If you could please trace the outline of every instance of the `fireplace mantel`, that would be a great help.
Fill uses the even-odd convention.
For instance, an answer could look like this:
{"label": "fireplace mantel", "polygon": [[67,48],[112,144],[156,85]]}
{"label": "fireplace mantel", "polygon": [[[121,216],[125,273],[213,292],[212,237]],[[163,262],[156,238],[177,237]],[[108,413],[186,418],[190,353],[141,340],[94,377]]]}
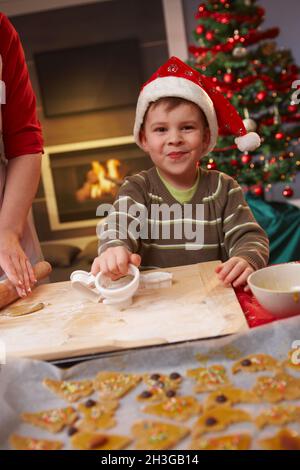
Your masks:
{"label": "fireplace mantel", "polygon": [[[136,145],[132,136],[118,137],[46,147],[42,162],[42,176],[44,187],[48,214],[51,230],[55,231],[60,230],[88,227],[95,227],[102,219],[94,217],[85,217],[84,210],[88,210],[91,213],[96,213],[96,206],[102,202],[113,202],[113,196],[108,200],[90,199],[86,202],[79,202],[75,200],[74,191],[79,189],[78,183],[76,186],[76,170],[79,166],[84,167],[93,160],[104,162],[113,157],[118,158],[121,162],[126,160],[126,163],[135,162],[133,166],[134,172],[151,167],[151,161]],[[78,216],[70,214],[61,215],[68,203],[68,197],[72,199],[71,204],[73,206],[77,205]],[[57,183],[57,172],[62,170],[59,186]],[[136,167],[136,161],[140,166]],[[67,220],[71,217],[74,220]],[[68,187],[70,190],[68,195]]]}

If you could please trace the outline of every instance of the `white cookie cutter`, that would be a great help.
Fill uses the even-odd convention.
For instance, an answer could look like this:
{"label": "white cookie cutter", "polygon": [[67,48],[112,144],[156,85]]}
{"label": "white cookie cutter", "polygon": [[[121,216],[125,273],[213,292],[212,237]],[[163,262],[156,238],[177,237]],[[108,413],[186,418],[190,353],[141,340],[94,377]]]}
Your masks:
{"label": "white cookie cutter", "polygon": [[70,278],[72,286],[76,291],[93,300],[98,302],[102,301],[106,305],[110,305],[120,309],[128,308],[132,303],[133,296],[139,288],[143,289],[169,287],[172,285],[172,274],[167,272],[156,272],[144,274],[140,274],[139,269],[130,263],[127,275],[116,281],[112,281],[100,272],[95,276],[85,271],[75,271],[71,274]]}

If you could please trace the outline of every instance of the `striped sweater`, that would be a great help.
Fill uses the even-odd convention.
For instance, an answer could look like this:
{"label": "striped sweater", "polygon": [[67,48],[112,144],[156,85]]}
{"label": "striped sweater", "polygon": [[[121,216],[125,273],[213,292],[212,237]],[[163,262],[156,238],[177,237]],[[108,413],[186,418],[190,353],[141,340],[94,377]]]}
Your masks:
{"label": "striped sweater", "polygon": [[[107,248],[120,245],[127,247],[130,251],[141,255],[143,268],[179,266],[215,260],[225,261],[234,256],[238,256],[247,260],[254,269],[259,269],[267,265],[269,253],[269,242],[265,233],[255,220],[251,211],[244,198],[242,189],[235,180],[223,173],[201,169],[197,190],[189,203],[182,205],[173,198],[157,174],[157,169],[153,167],[136,175],[127,177],[121,187],[111,210],[104,223],[98,225],[98,236],[100,240],[99,254],[103,253]],[[191,240],[191,231],[199,235]],[[188,225],[188,229],[183,228],[183,223]]]}

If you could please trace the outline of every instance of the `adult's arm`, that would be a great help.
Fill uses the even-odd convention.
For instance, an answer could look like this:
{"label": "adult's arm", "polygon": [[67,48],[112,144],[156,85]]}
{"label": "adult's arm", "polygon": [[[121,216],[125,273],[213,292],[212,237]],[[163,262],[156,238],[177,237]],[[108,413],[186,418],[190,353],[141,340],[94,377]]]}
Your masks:
{"label": "adult's arm", "polygon": [[20,244],[29,210],[36,192],[40,176],[41,158],[41,154],[34,154],[32,155],[25,155],[20,158],[15,158],[8,161],[6,184],[3,203],[0,213],[0,265],[2,269],[17,288],[18,292],[22,296],[30,292],[30,288],[35,283],[35,278],[31,264],[23,250]]}
{"label": "adult's arm", "polygon": [[3,204],[0,213],[0,266],[17,288],[20,295],[30,292],[30,286],[33,282],[34,276],[31,265],[20,244],[26,218],[37,188],[40,175],[41,156],[43,149],[43,141],[41,127],[36,114],[36,100],[31,84],[22,46],[18,34],[6,16],[0,13],[0,51],[3,67],[2,76],[6,89],[6,102],[1,106],[3,139],[5,156],[8,160],[6,181]]}

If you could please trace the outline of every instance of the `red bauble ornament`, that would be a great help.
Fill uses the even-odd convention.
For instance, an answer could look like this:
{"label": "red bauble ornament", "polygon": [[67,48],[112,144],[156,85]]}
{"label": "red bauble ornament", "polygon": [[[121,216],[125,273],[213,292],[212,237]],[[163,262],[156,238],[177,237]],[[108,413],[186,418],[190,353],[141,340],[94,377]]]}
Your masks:
{"label": "red bauble ornament", "polygon": [[217,166],[215,162],[209,162],[207,165],[207,169],[212,170],[216,170],[217,168]]}
{"label": "red bauble ornament", "polygon": [[239,164],[238,160],[234,159],[230,160],[230,165],[234,167],[237,167]]}
{"label": "red bauble ornament", "polygon": [[204,26],[202,25],[198,25],[196,29],[196,33],[200,35],[203,34],[203,33],[205,30]]}
{"label": "red bauble ornament", "polygon": [[267,95],[267,92],[265,91],[261,91],[257,93],[256,98],[259,101],[264,101]]}
{"label": "red bauble ornament", "polygon": [[229,84],[233,82],[234,76],[232,73],[225,73],[223,77],[224,82]]}
{"label": "red bauble ornament", "polygon": [[297,105],[289,105],[287,109],[288,109],[288,111],[292,113],[297,112]]}
{"label": "red bauble ornament", "polygon": [[226,96],[227,96],[228,99],[231,99],[233,96],[233,92],[232,91],[228,91]]}
{"label": "red bauble ornament", "polygon": [[283,133],[281,132],[279,132],[275,134],[275,138],[278,140],[281,140],[285,137]]}
{"label": "red bauble ornament", "polygon": [[270,84],[267,85],[267,89],[272,91],[276,89],[276,86],[275,85],[270,83]]}
{"label": "red bauble ornament", "polygon": [[247,154],[243,154],[245,155],[242,155],[241,160],[243,164],[248,164],[250,163],[252,159],[251,155]]}
{"label": "red bauble ornament", "polygon": [[206,10],[206,6],[203,4],[201,4],[198,9],[199,13],[201,13],[205,11]]}
{"label": "red bauble ornament", "polygon": [[253,188],[252,191],[253,194],[259,197],[263,196],[264,192],[264,190],[262,186],[257,186]]}
{"label": "red bauble ornament", "polygon": [[283,193],[282,193],[284,197],[288,198],[292,197],[294,193],[293,189],[289,186],[286,186],[283,191]]}
{"label": "red bauble ornament", "polygon": [[213,40],[215,36],[214,37],[214,32],[212,31],[208,31],[205,36],[208,41],[212,41]]}

